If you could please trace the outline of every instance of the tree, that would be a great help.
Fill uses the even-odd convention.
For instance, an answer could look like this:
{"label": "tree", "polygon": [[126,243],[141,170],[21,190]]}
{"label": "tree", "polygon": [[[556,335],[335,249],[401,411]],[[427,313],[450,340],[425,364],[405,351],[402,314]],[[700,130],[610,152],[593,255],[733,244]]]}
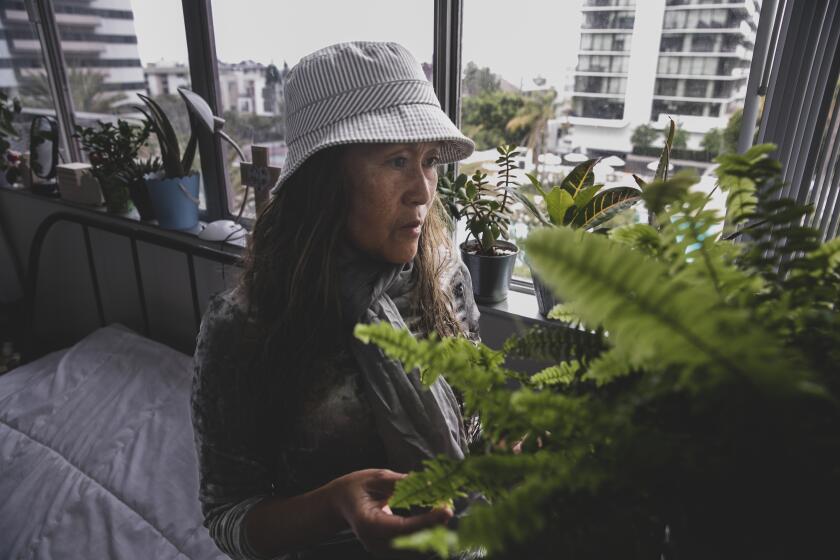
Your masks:
{"label": "tree", "polygon": [[500,90],[500,78],[491,72],[488,67],[479,68],[474,62],[470,61],[465,68],[462,83],[463,95],[470,96],[494,92]]}
{"label": "tree", "polygon": [[738,149],[738,142],[743,119],[743,110],[738,108],[730,117],[726,126],[722,132],[722,149],[724,153],[736,153]]}
{"label": "tree", "polygon": [[648,124],[642,124],[635,128],[630,140],[632,147],[646,148],[651,147],[658,134],[658,130]]}
{"label": "tree", "polygon": [[506,128],[510,132],[524,134],[521,143],[532,150],[532,160],[535,166],[538,166],[538,155],[542,152],[543,142],[548,121],[556,116],[555,102],[557,94],[553,87],[545,91],[535,91],[525,96],[524,104],[517,112],[513,119],[508,122]]}
{"label": "tree", "polygon": [[713,156],[719,155],[722,152],[723,138],[721,130],[717,128],[713,128],[705,134],[701,141],[701,145],[703,149]]}
{"label": "tree", "polygon": [[[105,91],[105,85],[106,73],[79,68],[70,68],[67,76],[75,110],[80,112],[101,113],[111,113],[120,105],[129,100],[125,93]],[[49,81],[46,73],[34,73],[22,79],[21,88],[21,94],[24,106],[35,107],[54,107]]]}
{"label": "tree", "polygon": [[520,94],[510,92],[494,91],[464,98],[462,102],[462,124],[464,133],[475,141],[478,150],[490,149],[503,144],[518,144],[519,135],[507,130],[506,126],[524,104],[524,99]]}

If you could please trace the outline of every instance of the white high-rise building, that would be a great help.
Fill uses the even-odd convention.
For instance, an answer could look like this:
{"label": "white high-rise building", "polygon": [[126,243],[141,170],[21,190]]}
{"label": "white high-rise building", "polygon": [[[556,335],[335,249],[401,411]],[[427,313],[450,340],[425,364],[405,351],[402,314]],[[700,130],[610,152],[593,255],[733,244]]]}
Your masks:
{"label": "white high-rise building", "polygon": [[[116,104],[137,102],[135,94],[146,92],[143,69],[140,59],[130,0],[52,0],[71,89],[78,89],[74,96],[77,100],[86,102],[96,97],[100,108],[103,100],[114,99]],[[44,66],[40,43],[30,22],[23,2],[19,0],[0,0],[0,88],[18,95],[22,86],[44,77]],[[76,111],[84,111],[85,107],[76,107]]]}
{"label": "white high-rise building", "polygon": [[688,134],[688,149],[698,149],[703,135],[711,129],[724,127],[729,117],[743,103],[761,0],[584,0],[579,56],[572,99],[572,133],[575,143],[594,151],[629,153],[632,149],[630,139],[635,128],[643,123],[665,128],[670,115]]}

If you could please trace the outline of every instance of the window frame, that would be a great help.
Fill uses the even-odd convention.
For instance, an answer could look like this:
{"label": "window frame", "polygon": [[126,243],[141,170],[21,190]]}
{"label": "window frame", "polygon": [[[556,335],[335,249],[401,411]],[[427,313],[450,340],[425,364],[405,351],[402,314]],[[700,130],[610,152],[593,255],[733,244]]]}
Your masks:
{"label": "window frame", "polygon": [[[463,21],[464,0],[434,0],[433,59],[434,66],[433,83],[444,112],[460,127],[460,122]],[[25,4],[30,20],[36,28],[42,47],[46,70],[52,91],[61,133],[62,147],[69,161],[81,161],[82,157],[77,140],[73,136],[75,117],[55,16],[56,12],[52,0],[26,0]],[[221,114],[221,99],[211,0],[182,0],[192,89],[206,100],[215,114]],[[208,131],[197,130],[207,208],[199,216],[205,221],[232,217],[234,209],[230,208],[229,182],[224,160],[221,139]],[[772,26],[773,31],[758,29],[766,35],[776,35],[782,18],[781,8],[776,15],[777,0],[765,0],[759,25]],[[771,59],[753,64],[753,71],[762,66],[764,76],[750,73],[749,80],[752,92],[759,82],[767,90],[767,69],[775,62]],[[533,294],[533,285],[529,281],[513,279],[511,286],[512,290]],[[741,137],[752,137],[752,127],[745,118]],[[764,129],[768,126],[766,114],[760,126],[760,138],[764,137]],[[628,29],[621,27],[611,27],[615,34],[627,33]],[[667,51],[663,51],[659,63],[671,54]],[[713,15],[695,13],[695,17],[702,15]],[[629,13],[636,14],[633,8]]]}

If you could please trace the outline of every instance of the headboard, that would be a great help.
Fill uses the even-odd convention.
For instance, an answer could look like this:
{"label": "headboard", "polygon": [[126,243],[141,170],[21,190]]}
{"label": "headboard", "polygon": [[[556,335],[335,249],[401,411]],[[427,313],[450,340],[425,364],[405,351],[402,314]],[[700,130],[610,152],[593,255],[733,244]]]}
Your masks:
{"label": "headboard", "polygon": [[[102,257],[94,249],[91,237],[105,235],[116,236],[121,244],[127,244],[130,249],[132,274],[126,275],[121,267],[119,271],[124,277],[122,281],[133,284],[133,291],[127,286],[120,286],[119,304],[124,305],[126,290],[134,293],[140,313],[139,324],[133,327],[147,337],[166,343],[186,353],[192,352],[188,337],[181,336],[179,341],[168,340],[162,328],[155,329],[150,319],[149,286],[144,280],[140,247],[144,250],[165,250],[170,260],[175,254],[186,262],[187,278],[177,278],[172,281],[189,281],[188,318],[180,323],[191,322],[192,343],[199,328],[203,308],[212,290],[205,289],[202,295],[197,285],[197,259],[205,265],[202,272],[206,272],[207,264],[218,265],[238,268],[241,264],[240,254],[211,246],[188,235],[153,229],[144,224],[116,218],[90,216],[67,212],[57,212],[49,215],[39,225],[32,240],[24,289],[24,362],[64,345],[39,334],[37,322],[39,310],[43,316],[44,309],[39,309],[39,282],[45,259],[43,254],[45,243],[55,231],[58,223],[65,232],[64,238],[75,237],[67,234],[67,227],[77,227],[81,234],[81,248],[74,247],[79,243],[73,243],[73,251],[86,265],[98,326],[104,326],[112,321],[103,292],[108,286],[103,283]],[[84,307],[91,298],[75,297],[75,302]],[[89,332],[72,333],[80,339]],[[179,320],[174,316],[166,320]],[[167,314],[173,310],[165,309]],[[175,268],[170,266],[169,273]]]}

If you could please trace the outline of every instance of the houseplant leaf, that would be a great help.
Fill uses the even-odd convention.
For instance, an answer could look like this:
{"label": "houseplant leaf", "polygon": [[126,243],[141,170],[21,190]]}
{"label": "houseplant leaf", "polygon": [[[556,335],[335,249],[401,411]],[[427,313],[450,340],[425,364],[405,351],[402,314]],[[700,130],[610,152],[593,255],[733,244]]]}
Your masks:
{"label": "houseplant leaf", "polygon": [[670,162],[670,154],[675,134],[676,126],[674,120],[670,118],[670,126],[666,141],[657,168],[654,178],[654,180],[663,180],[667,179],[668,173],[668,169]]}
{"label": "houseplant leaf", "polygon": [[528,196],[517,189],[511,188],[509,191],[512,197],[521,202],[525,207],[542,225],[551,226],[552,224],[542,213]]}
{"label": "houseplant leaf", "polygon": [[594,184],[594,175],[592,171],[598,159],[591,159],[577,165],[563,180],[560,186],[569,193],[572,197],[576,197],[581,190]]}
{"label": "houseplant leaf", "polygon": [[562,188],[556,187],[549,192],[545,198],[551,222],[556,225],[565,225],[565,217],[568,209],[574,205],[574,200],[571,194]]}
{"label": "houseplant leaf", "polygon": [[608,220],[617,213],[635,204],[641,197],[641,191],[632,187],[617,187],[599,193],[585,206],[579,209],[574,216],[570,225],[584,230],[593,228]]}

